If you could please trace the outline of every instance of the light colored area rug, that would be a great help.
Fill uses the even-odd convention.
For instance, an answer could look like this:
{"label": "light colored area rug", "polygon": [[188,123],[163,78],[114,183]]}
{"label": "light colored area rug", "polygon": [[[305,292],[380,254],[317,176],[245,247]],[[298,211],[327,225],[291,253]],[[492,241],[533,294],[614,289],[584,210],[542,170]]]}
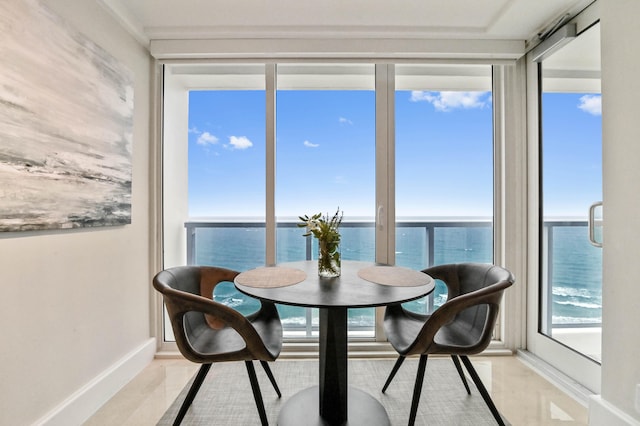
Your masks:
{"label": "light colored area rug", "polygon": [[[479,426],[497,424],[470,378],[467,378],[473,394],[467,394],[450,358],[435,358],[428,361],[419,408],[415,425]],[[244,362],[229,362],[214,364],[182,423],[186,426],[195,425],[259,425],[260,423]],[[384,395],[381,390],[395,360],[349,360],[349,385],[364,390],[380,401],[387,411],[392,425],[407,425],[417,366],[417,358],[409,358],[404,363]],[[276,425],[280,408],[290,397],[300,390],[318,384],[318,361],[278,360],[270,365],[282,393],[283,398],[279,399],[258,362],[254,362],[270,425]],[[160,420],[158,425],[171,425],[191,383],[189,383]]]}

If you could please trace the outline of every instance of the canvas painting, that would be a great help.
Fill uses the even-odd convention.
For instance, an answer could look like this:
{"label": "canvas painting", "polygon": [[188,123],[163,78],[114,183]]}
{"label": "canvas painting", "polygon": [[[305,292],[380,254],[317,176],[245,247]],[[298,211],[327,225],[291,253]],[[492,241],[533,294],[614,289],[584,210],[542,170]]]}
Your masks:
{"label": "canvas painting", "polygon": [[131,223],[132,138],[133,126],[133,74],[103,49],[89,40],[37,0],[0,2],[0,55],[2,62],[0,69],[0,231],[6,232],[122,225]]}

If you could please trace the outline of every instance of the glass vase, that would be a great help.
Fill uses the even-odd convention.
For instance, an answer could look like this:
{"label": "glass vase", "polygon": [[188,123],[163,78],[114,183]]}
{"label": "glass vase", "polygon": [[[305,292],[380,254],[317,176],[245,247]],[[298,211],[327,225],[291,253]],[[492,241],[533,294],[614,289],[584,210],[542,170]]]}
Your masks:
{"label": "glass vase", "polygon": [[325,278],[331,278],[340,276],[341,270],[340,239],[335,240],[318,240],[318,276]]}

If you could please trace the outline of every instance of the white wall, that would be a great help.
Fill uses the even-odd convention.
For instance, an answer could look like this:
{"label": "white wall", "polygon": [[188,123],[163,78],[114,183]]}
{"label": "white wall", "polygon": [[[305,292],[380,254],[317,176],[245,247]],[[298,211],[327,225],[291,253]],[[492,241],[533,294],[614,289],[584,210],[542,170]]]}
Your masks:
{"label": "white wall", "polygon": [[640,102],[640,76],[637,71],[640,67],[640,26],[637,21],[640,16],[640,0],[602,0],[601,5],[601,34],[603,125],[604,239],[603,260],[603,340],[601,397],[593,401],[590,407],[590,425],[640,424],[640,413],[634,409],[635,388],[640,381],[640,284],[636,267],[640,259]]}
{"label": "white wall", "polygon": [[[150,59],[147,51],[119,27],[109,14],[94,1],[78,0],[46,0],[48,5],[77,29],[129,67],[135,74],[135,101],[133,163],[132,224],[125,226],[66,231],[0,234],[0,288],[2,292],[0,359],[0,425],[24,425],[46,420],[53,424],[79,424],[98,401],[83,399],[84,395],[98,389],[94,396],[108,397],[109,388],[117,387],[153,356],[155,345],[150,338],[150,270],[149,129]],[[64,69],[51,69],[52,85],[56,75]],[[122,370],[127,364],[134,367],[123,374]],[[82,94],[68,93],[71,98]]]}

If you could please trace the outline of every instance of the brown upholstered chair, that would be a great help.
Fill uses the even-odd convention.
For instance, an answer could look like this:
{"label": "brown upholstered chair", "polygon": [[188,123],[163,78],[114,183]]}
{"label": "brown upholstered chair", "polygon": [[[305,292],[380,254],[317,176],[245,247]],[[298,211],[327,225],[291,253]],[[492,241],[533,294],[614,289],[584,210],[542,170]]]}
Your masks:
{"label": "brown upholstered chair", "polygon": [[261,393],[252,360],[259,360],[279,397],[281,393],[266,361],[274,361],[279,355],[282,345],[282,325],[274,303],[262,302],[258,311],[245,317],[237,311],[212,299],[214,287],[221,282],[232,282],[239,272],[221,268],[198,266],[181,266],[167,269],[158,273],[153,280],[153,285],[163,296],[171,322],[177,345],[181,353],[190,361],[202,364],[192,384],[176,418],[174,425],[180,424],[211,367],[212,363],[230,361],[245,361],[246,366],[262,425],[268,424]]}
{"label": "brown upholstered chair", "polygon": [[436,266],[422,271],[435,279],[443,280],[448,289],[448,300],[430,315],[423,315],[408,311],[399,304],[386,307],[384,327],[389,342],[400,355],[382,389],[384,393],[407,356],[420,355],[409,420],[409,425],[414,425],[420,397],[427,360],[429,354],[446,354],[451,356],[468,393],[471,393],[458,359],[461,359],[498,424],[505,425],[490,396],[467,356],[482,352],[490,343],[498,315],[499,307],[504,290],[513,284],[514,278],[508,270],[491,264],[471,263],[462,263]]}

